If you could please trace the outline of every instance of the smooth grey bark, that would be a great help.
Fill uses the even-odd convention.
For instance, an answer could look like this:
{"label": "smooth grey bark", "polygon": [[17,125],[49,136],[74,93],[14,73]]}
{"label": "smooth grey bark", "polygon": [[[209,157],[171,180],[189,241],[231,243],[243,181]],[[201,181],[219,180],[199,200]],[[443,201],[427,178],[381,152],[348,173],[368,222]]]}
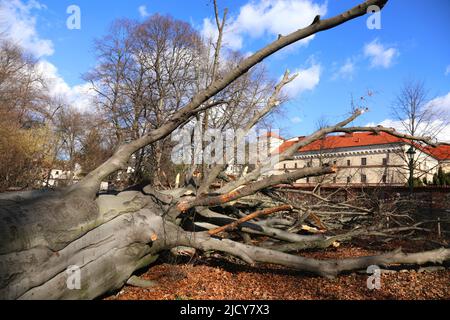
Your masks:
{"label": "smooth grey bark", "polygon": [[421,265],[429,262],[440,263],[450,259],[450,249],[442,248],[424,252],[406,254],[398,250],[392,252],[379,255],[354,258],[321,260],[292,255],[277,251],[253,246],[236,242],[226,239],[221,240],[208,237],[204,235],[199,235],[196,237],[191,236],[184,237],[180,237],[179,242],[182,245],[189,246],[203,250],[215,250],[225,252],[241,258],[245,261],[279,264],[301,271],[305,271],[325,277],[334,277],[340,273],[353,270],[357,270],[366,268],[371,265],[386,266],[392,264],[406,264]]}
{"label": "smooth grey bark", "polygon": [[[372,257],[324,261],[296,256],[268,249],[243,244],[225,239],[212,238],[205,232],[194,233],[185,231],[175,224],[164,219],[164,207],[142,194],[135,192],[127,192],[114,196],[106,196],[97,201],[100,224],[80,236],[79,223],[75,223],[67,218],[61,218],[72,211],[50,211],[52,219],[47,218],[51,231],[58,222],[61,233],[47,233],[37,241],[2,242],[2,252],[0,256],[0,299],[92,299],[123,286],[135,271],[155,261],[159,253],[163,250],[181,246],[191,247],[201,250],[215,250],[236,256],[250,264],[261,262],[280,264],[297,270],[306,271],[325,276],[334,276],[341,272],[364,268],[371,264],[386,265],[392,263],[401,263],[422,264],[428,262],[441,262],[450,258],[450,249],[441,249],[428,252],[406,255],[398,252]],[[69,277],[66,271],[71,266],[76,266],[80,268],[81,289],[72,290],[66,285]],[[42,230],[33,233],[33,218],[25,229],[16,230],[14,234],[20,239],[29,231],[36,236],[42,234]],[[44,200],[38,199],[41,203],[41,208],[53,208],[57,203],[57,199],[51,199],[47,207]],[[73,240],[65,236],[57,240],[64,230],[72,230]],[[2,205],[1,218],[4,219],[12,213]],[[115,207],[123,206],[121,210],[110,210],[109,203],[115,203]],[[42,218],[43,212],[28,212],[29,216],[35,214]],[[145,205],[141,208],[142,202],[135,199],[145,199]],[[117,197],[105,202],[104,199]],[[16,204],[15,209],[22,207]]]}

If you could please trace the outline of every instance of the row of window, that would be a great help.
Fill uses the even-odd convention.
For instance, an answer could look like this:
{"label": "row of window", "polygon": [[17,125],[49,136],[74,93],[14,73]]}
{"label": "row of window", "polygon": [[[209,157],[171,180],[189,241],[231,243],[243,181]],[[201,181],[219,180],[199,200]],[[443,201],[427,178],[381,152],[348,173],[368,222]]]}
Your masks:
{"label": "row of window", "polygon": [[[361,174],[360,177],[360,182],[363,183],[367,183],[367,176],[365,174]],[[382,182],[385,183],[387,182],[387,175],[383,175],[382,178]],[[347,183],[351,183],[352,181],[352,177],[350,176],[348,177],[347,178]],[[336,178],[333,178],[333,183],[336,183]]]}
{"label": "row of window", "polygon": [[[367,164],[367,158],[363,157],[362,159],[361,157],[361,166],[366,166]],[[387,165],[388,160],[387,158],[383,158],[382,161],[382,165]],[[351,166],[351,160],[347,160],[347,166]],[[338,163],[336,162],[338,161],[334,161],[334,164]]]}
{"label": "row of window", "polygon": [[[362,159],[361,157],[361,166],[366,166],[367,164],[367,158],[363,157]],[[387,158],[383,158],[382,161],[382,165],[387,165]],[[307,162],[306,166],[308,167],[312,167],[312,160],[311,160]],[[351,166],[351,161],[349,158],[347,161],[347,166]],[[299,164],[295,163],[294,166],[295,169],[297,169]],[[337,160],[334,160],[332,164],[337,165]],[[286,163],[285,165],[284,163],[283,168],[286,169],[287,167]]]}
{"label": "row of window", "polygon": [[[363,183],[367,183],[367,176],[365,174],[361,174],[360,177],[360,182]],[[383,175],[382,178],[382,182],[385,183],[387,182],[387,175]],[[353,177],[349,176],[347,178],[347,183],[351,183],[352,182],[352,178]],[[308,176],[306,179],[306,183],[308,183],[310,182],[310,178]],[[335,183],[337,182],[337,178],[335,177],[333,177],[333,183]]]}

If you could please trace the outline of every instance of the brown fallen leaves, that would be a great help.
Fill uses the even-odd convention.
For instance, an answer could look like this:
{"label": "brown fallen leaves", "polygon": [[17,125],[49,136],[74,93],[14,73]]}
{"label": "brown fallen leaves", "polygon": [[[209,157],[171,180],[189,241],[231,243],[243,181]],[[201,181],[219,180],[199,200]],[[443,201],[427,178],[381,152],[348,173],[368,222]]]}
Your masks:
{"label": "brown fallen leaves", "polygon": [[[145,279],[158,281],[158,285],[150,289],[144,289],[126,286],[117,294],[106,298],[127,300],[132,299],[169,300],[180,299],[187,300],[192,299],[257,300],[278,299],[282,300],[327,299],[450,299],[450,269],[431,273],[427,272],[420,273],[416,271],[400,272],[382,274],[380,290],[369,290],[366,285],[367,275],[356,273],[341,275],[334,279],[327,279],[294,271],[278,266],[267,265],[252,267],[232,263],[226,260],[201,258],[194,263],[175,265],[167,263],[153,266],[141,277]],[[347,245],[318,252],[301,253],[305,256],[324,259],[361,256],[373,254],[378,252]]]}

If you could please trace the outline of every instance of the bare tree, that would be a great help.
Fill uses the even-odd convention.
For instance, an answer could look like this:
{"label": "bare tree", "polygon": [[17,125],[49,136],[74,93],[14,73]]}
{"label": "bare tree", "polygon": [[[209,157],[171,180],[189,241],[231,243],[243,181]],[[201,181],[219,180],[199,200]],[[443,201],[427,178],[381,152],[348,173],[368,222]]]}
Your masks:
{"label": "bare tree", "polygon": [[[100,62],[97,67],[86,76],[92,83],[98,94],[98,103],[101,109],[109,118],[115,129],[118,142],[131,141],[146,135],[150,131],[163,125],[171,115],[183,105],[193,93],[194,89],[195,75],[194,70],[200,56],[201,42],[197,34],[189,24],[159,15],[154,15],[141,24],[127,20],[119,20],[114,23],[109,34],[96,43],[97,55]],[[152,180],[158,179],[163,147],[167,144],[167,139],[156,142],[151,147],[143,148],[134,155],[134,162],[135,176],[132,182],[137,182],[146,175],[145,170]]]}
{"label": "bare tree", "polygon": [[403,85],[400,91],[396,97],[395,101],[392,107],[392,112],[396,121],[400,122],[404,132],[405,132],[411,135],[417,135],[426,136],[434,138],[438,135],[447,124],[444,110],[439,110],[438,107],[429,102],[432,100],[429,97],[428,91],[425,86],[424,82],[413,80],[407,80]]}
{"label": "bare tree", "polygon": [[76,154],[80,149],[82,140],[85,134],[87,128],[84,115],[73,108],[67,106],[60,109],[56,117],[56,128],[58,135],[61,140],[61,148],[59,156],[61,159],[65,159],[67,165],[65,169],[70,172],[70,177],[68,177],[68,183],[72,185],[73,175],[75,170],[76,160]]}
{"label": "bare tree", "polygon": [[[396,98],[391,108],[395,120],[400,123],[403,132],[407,133],[413,136],[417,135],[429,137],[436,140],[441,132],[449,125],[449,115],[447,111],[433,104],[426,87],[423,81],[412,80],[405,81]],[[413,171],[414,178],[421,182],[423,177],[426,177],[435,171],[438,165],[431,166],[427,168],[423,168],[421,164],[430,160],[431,156],[421,151],[421,146],[417,145],[414,149],[418,151],[411,162],[403,152],[398,155],[404,159],[405,167]],[[405,175],[404,170],[400,170],[399,174]]]}
{"label": "bare tree", "polygon": [[48,168],[52,154],[52,131],[45,125],[49,115],[49,99],[43,77],[37,69],[36,61],[19,47],[0,37],[0,125],[1,129],[0,142],[0,190],[6,190],[10,188],[24,189],[38,186],[38,182],[43,180],[43,173]]}
{"label": "bare tree", "polygon": [[[197,34],[188,24],[155,14],[143,23],[121,20],[115,22],[108,35],[96,43],[98,57],[101,63],[85,77],[93,84],[98,94],[97,103],[109,119],[116,130],[116,136],[123,141],[136,139],[163,125],[170,115],[181,107],[196,91],[204,89],[242,61],[242,55],[236,52],[231,53],[226,59],[222,60],[220,55],[221,41],[226,15],[220,22],[215,5],[219,34],[216,44],[204,45]],[[262,108],[269,96],[275,84],[268,79],[264,66],[256,66],[209,100],[211,105],[197,115],[198,120],[202,122],[203,131],[210,127],[225,129],[240,127],[245,119],[250,119],[257,110]],[[170,148],[170,139],[163,139],[143,148],[133,155],[134,183],[147,179],[155,185],[160,185],[160,178],[166,174],[161,168],[164,149]],[[206,167],[202,166],[204,175]],[[279,97],[278,105],[283,98]],[[214,104],[214,109],[208,110]],[[202,149],[207,148],[205,143]]]}
{"label": "bare tree", "polygon": [[[398,251],[377,256],[323,261],[287,254],[283,252],[245,244],[211,235],[216,232],[186,231],[180,223],[188,218],[194,218],[197,214],[212,218],[219,214],[208,208],[226,204],[282,183],[289,183],[306,176],[316,176],[335,172],[336,168],[329,165],[307,168],[276,176],[260,177],[271,161],[262,163],[246,176],[228,184],[213,193],[199,194],[186,188],[162,191],[148,186],[139,191],[129,191],[114,195],[96,197],[101,180],[127,165],[129,158],[139,150],[165,138],[172,132],[206,110],[215,106],[210,100],[264,59],[284,47],[321,31],[329,29],[365,14],[369,6],[378,5],[381,9],[387,1],[369,0],[337,16],[324,20],[317,17],[311,25],[282,37],[243,60],[235,67],[195,94],[167,116],[161,124],[137,138],[119,146],[112,156],[77,184],[49,195],[34,194],[22,195],[6,196],[1,203],[2,221],[8,221],[0,226],[0,254],[2,258],[0,266],[0,298],[93,298],[123,285],[134,271],[155,261],[159,252],[179,246],[187,246],[202,250],[213,250],[233,255],[250,264],[261,263],[275,263],[325,276],[334,276],[340,272],[362,268],[375,264],[440,262],[450,258],[450,250],[446,249],[410,254],[405,254]],[[334,126],[323,128],[295,144],[278,156],[283,160],[289,158],[304,143],[310,143],[331,132],[374,131],[387,131],[403,138],[433,143],[426,139],[398,133],[386,128],[346,127],[350,122],[363,112],[358,110],[348,118]],[[304,236],[271,228],[261,227],[257,229],[274,237],[297,242],[308,242],[327,239],[327,235]],[[66,268],[75,265],[80,268],[82,290],[69,290],[66,285],[67,276]],[[261,217],[265,212],[254,213],[250,218]],[[290,210],[289,206],[268,211]],[[14,219],[4,219],[14,212]],[[290,80],[287,74],[284,79]]]}
{"label": "bare tree", "polygon": [[82,175],[86,174],[97,167],[107,159],[111,156],[111,147],[107,141],[105,141],[105,136],[100,126],[100,129],[97,122],[97,126],[91,126],[89,130],[85,134],[82,138],[80,142],[80,146],[79,150],[76,155],[77,162],[81,167],[82,172],[81,173]]}

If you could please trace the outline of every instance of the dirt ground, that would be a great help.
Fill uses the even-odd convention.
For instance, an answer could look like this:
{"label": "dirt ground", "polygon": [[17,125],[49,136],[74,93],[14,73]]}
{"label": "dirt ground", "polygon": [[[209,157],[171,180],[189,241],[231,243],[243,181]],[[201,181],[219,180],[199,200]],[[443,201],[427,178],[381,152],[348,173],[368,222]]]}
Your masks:
{"label": "dirt ground", "polygon": [[[360,273],[343,274],[334,279],[328,279],[287,269],[283,267],[272,265],[247,266],[232,258],[225,258],[218,256],[206,256],[195,257],[189,261],[177,261],[168,259],[152,266],[140,276],[144,279],[157,281],[157,285],[148,289],[126,286],[117,293],[105,298],[109,300],[141,300],[187,300],[191,299],[248,300],[289,300],[346,299],[368,300],[375,299],[441,299],[450,300],[450,269],[430,272],[421,270],[417,268],[408,270],[400,269],[387,273],[383,273],[381,279],[381,289],[368,290],[367,285],[368,274]],[[415,243],[407,241],[387,244],[362,243],[350,244],[325,250],[304,252],[300,255],[321,259],[352,257],[375,254],[395,248],[402,247],[405,252],[410,252],[425,249],[432,249],[436,246],[427,242]]]}

